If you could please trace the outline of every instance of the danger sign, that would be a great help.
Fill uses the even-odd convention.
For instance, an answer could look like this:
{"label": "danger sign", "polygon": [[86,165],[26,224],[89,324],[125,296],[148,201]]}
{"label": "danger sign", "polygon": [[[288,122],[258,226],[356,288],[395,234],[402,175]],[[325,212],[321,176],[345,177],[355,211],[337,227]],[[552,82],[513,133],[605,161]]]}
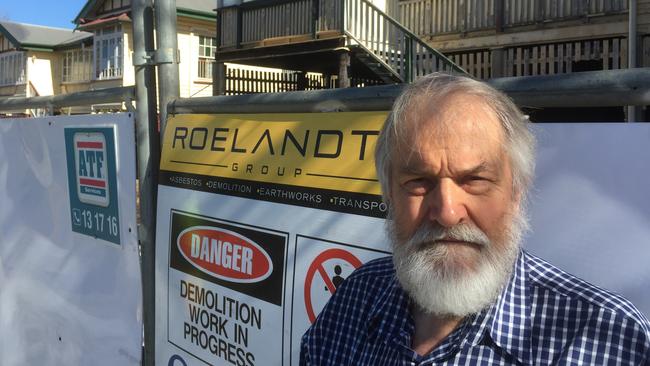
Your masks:
{"label": "danger sign", "polygon": [[170,332],[168,341],[197,359],[209,364],[229,364],[247,366],[273,364],[282,365],[282,355],[274,351],[283,347],[282,337],[272,337],[276,329],[282,329],[282,295],[287,235],[284,233],[172,209],[170,231],[170,253],[168,311],[167,315]]}

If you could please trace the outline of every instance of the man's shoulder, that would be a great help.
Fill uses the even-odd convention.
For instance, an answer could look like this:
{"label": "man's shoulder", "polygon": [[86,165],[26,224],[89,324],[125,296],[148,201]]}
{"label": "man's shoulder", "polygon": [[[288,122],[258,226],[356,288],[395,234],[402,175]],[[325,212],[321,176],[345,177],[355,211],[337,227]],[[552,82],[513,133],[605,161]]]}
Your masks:
{"label": "man's shoulder", "polygon": [[345,281],[362,281],[371,278],[374,280],[391,280],[395,274],[392,258],[392,256],[387,256],[372,260],[364,264],[353,272]]}
{"label": "man's shoulder", "polygon": [[[394,279],[395,274],[392,263],[392,257],[383,257],[381,258],[372,260],[366,263],[357,269],[349,276],[344,281],[337,289],[332,298],[328,303],[328,307],[353,306],[359,311],[372,305],[380,293],[386,290]],[[358,307],[363,304],[362,308]]]}
{"label": "man's shoulder", "polygon": [[353,272],[336,290],[314,323],[303,336],[301,347],[301,365],[306,363],[321,364],[349,364],[353,351],[366,341],[368,327],[373,310],[384,301],[386,294],[390,289],[394,280],[394,273],[391,256],[370,261]]}
{"label": "man's shoulder", "polygon": [[529,286],[533,294],[533,317],[539,321],[543,319],[556,322],[568,319],[575,323],[574,328],[586,331],[607,329],[616,333],[632,335],[645,339],[646,347],[650,345],[650,324],[645,316],[628,300],[617,294],[599,287],[570,274],[531,254],[525,252],[525,259],[527,263]]}

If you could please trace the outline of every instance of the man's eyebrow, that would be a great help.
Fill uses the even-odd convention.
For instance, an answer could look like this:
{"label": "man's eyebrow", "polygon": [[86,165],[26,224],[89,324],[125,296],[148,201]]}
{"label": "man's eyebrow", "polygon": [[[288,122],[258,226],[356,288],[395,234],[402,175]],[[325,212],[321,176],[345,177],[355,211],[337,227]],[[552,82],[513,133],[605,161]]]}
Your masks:
{"label": "man's eyebrow", "polygon": [[490,172],[495,170],[495,164],[490,162],[484,161],[481,162],[481,163],[474,167],[463,170],[458,171],[458,174],[462,176],[468,176],[477,175],[486,172]]}
{"label": "man's eyebrow", "polygon": [[[489,172],[493,172],[498,170],[498,166],[495,162],[483,161],[476,166],[461,170],[457,170],[453,175],[460,176],[467,176],[478,175],[482,173]],[[428,173],[425,165],[418,164],[406,163],[400,167],[399,172],[405,174],[423,175]]]}

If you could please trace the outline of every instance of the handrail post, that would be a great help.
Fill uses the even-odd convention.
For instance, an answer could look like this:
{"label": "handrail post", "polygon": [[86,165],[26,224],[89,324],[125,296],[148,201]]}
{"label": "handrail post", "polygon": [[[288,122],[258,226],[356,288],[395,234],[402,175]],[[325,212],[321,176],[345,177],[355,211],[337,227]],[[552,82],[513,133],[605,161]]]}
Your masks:
{"label": "handrail post", "polygon": [[320,1],[318,0],[312,0],[312,39],[316,39],[317,37],[318,28],[319,20]]}
{"label": "handrail post", "polygon": [[497,33],[499,33],[503,32],[504,26],[504,0],[495,0],[494,5],[495,28],[495,29]]}
{"label": "handrail post", "polygon": [[215,35],[216,33],[216,40],[215,38],[216,43],[215,45],[217,53],[221,48],[221,44],[222,30],[221,31],[222,22],[223,10],[222,12],[221,8],[217,8],[216,11],[216,30]]}
{"label": "handrail post", "polygon": [[242,6],[240,5],[238,6],[237,7],[237,23],[236,28],[237,26],[236,33],[236,48],[239,49],[241,48],[242,38],[243,26],[242,22],[243,22]]}
{"label": "handrail post", "polygon": [[413,40],[411,36],[405,35],[405,61],[404,59],[405,65],[405,81],[409,83],[414,81],[413,74],[413,63],[412,65],[413,59]]}
{"label": "handrail post", "polygon": [[346,17],[346,1],[349,1],[347,0],[337,0],[335,1],[340,1],[340,11],[339,9],[340,25],[341,33],[344,34],[347,28],[346,25],[347,22]]}

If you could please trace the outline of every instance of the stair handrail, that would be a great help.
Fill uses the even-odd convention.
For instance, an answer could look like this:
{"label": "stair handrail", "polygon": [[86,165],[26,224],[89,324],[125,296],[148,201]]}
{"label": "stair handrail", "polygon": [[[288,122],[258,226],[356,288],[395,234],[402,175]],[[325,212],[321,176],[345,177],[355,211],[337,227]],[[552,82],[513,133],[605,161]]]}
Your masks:
{"label": "stair handrail", "polygon": [[[342,0],[343,4],[343,9],[346,9],[346,2],[351,1],[357,1],[368,6],[379,14],[379,17],[390,23],[406,35],[412,41],[416,42],[427,51],[439,58],[445,63],[451,67],[453,71],[466,75],[466,71],[452,61],[443,54],[431,47],[425,42],[423,41],[416,35],[382,10],[376,6],[371,2],[367,0]],[[344,15],[343,24],[344,32],[349,36],[351,36],[360,44],[359,40],[351,34],[352,32],[348,30],[350,24]]]}
{"label": "stair handrail", "polygon": [[356,42],[359,46],[360,47],[374,58],[376,62],[380,63],[385,68],[391,72],[395,77],[400,77],[400,75],[389,65],[379,57],[374,54],[374,52],[364,45],[363,42],[346,30],[345,32],[344,32],[347,37],[349,37]]}

